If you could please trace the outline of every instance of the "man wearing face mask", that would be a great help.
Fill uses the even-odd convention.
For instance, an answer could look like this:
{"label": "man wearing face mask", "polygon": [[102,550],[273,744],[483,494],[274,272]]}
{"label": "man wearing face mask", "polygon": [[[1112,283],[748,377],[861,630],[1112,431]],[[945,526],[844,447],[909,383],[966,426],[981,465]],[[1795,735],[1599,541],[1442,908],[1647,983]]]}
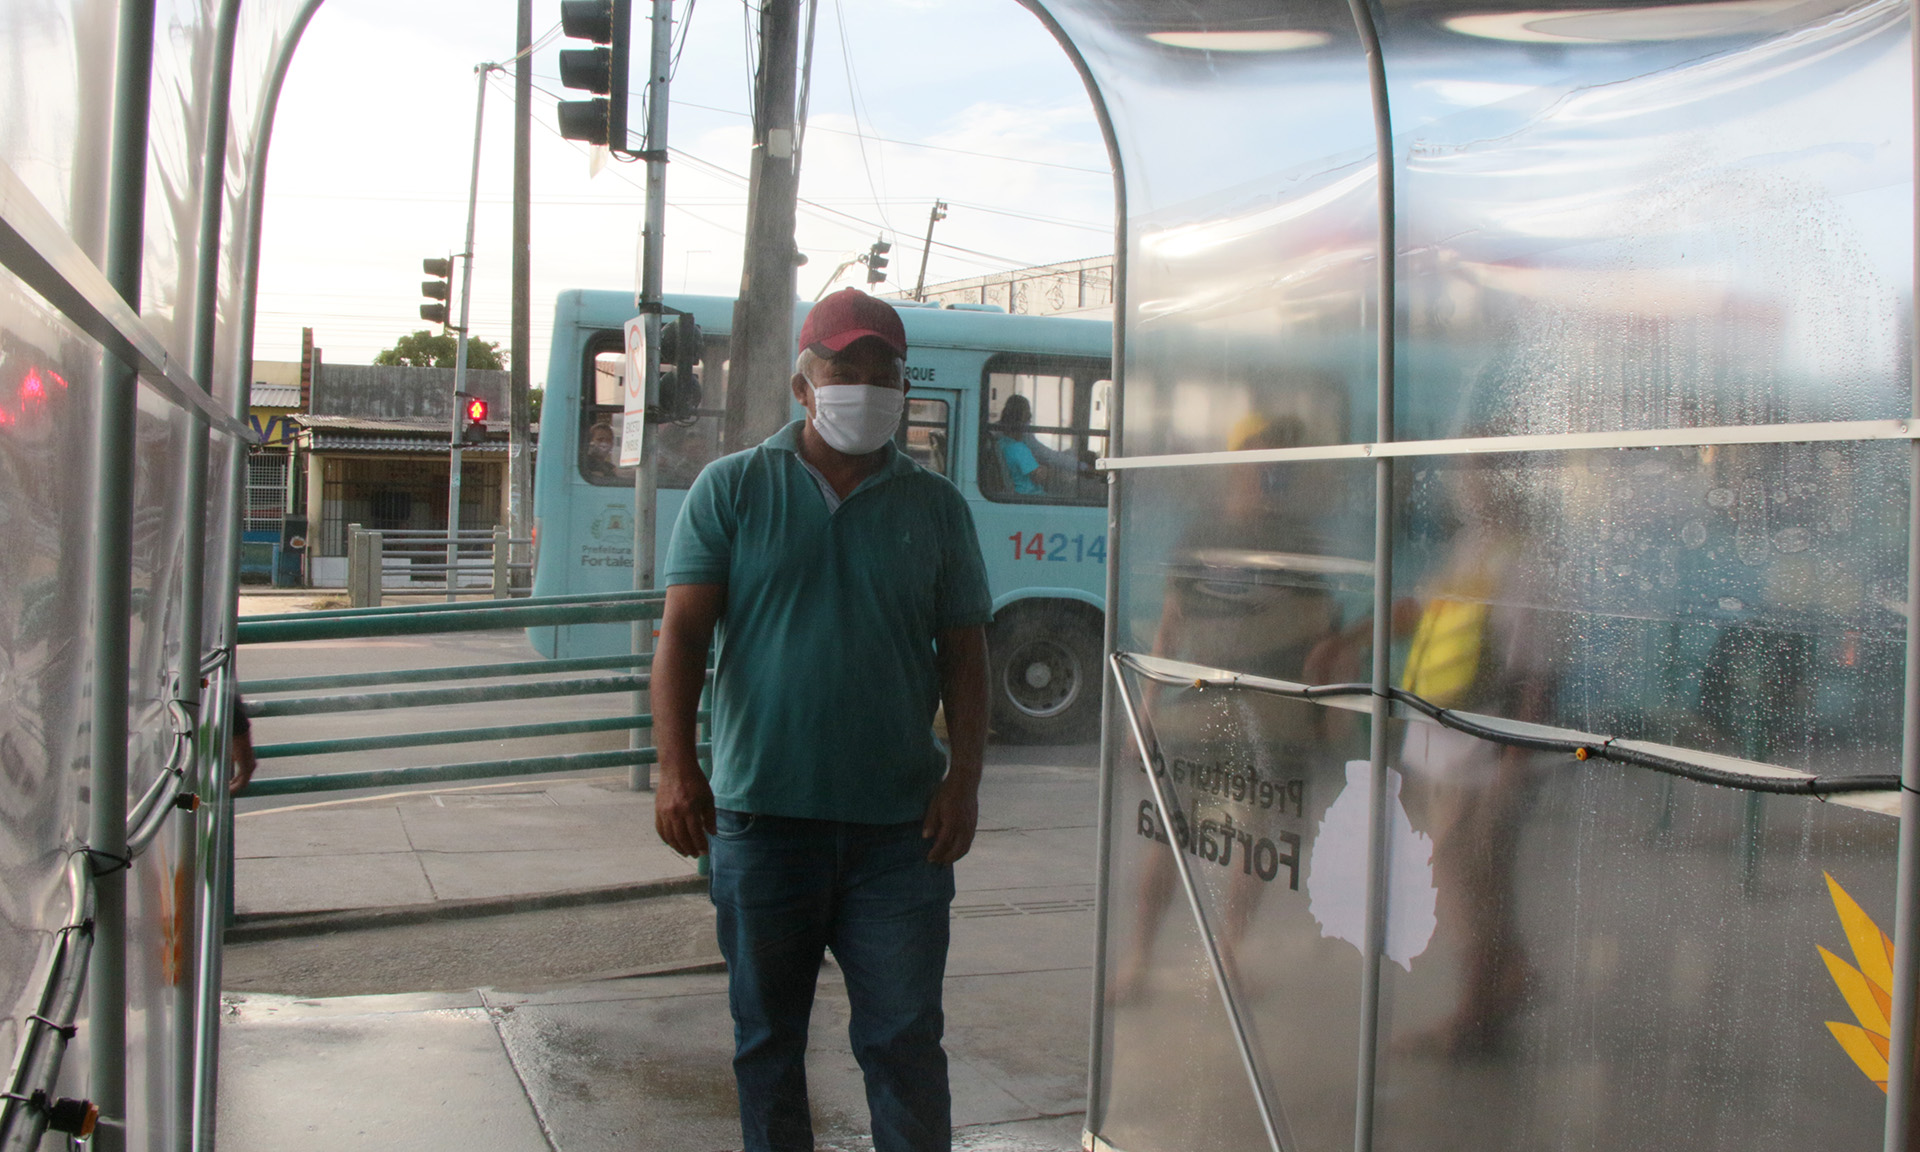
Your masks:
{"label": "man wearing face mask", "polygon": [[[803,323],[792,394],[808,413],[757,447],[713,462],[696,480],[676,524],[664,569],[667,597],[652,682],[660,756],[655,828],[682,855],[709,852],[720,945],[728,963],[739,1107],[747,1152],[796,1152],[814,1147],[804,1074],[808,1019],[824,951],[830,947],[847,983],[852,1049],[864,1073],[875,1152],[926,1152],[950,1148],[950,1114],[941,1002],[955,861],[968,852],[974,833],[987,712],[985,626],[991,614],[983,564],[967,504],[946,479],[923,469],[892,443],[905,404],[905,330],[891,306],[851,288],[816,304]],[[695,760],[695,719],[709,644],[716,639],[711,782]],[[943,754],[930,727],[942,702],[951,743]]]}

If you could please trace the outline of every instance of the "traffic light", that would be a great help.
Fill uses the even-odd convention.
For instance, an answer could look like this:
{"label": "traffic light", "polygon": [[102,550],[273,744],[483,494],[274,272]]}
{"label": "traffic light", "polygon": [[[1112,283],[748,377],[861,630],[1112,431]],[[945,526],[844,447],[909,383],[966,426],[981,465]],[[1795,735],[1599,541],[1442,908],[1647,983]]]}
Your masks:
{"label": "traffic light", "polygon": [[703,358],[704,336],[691,314],[681,313],[672,317],[663,316],[660,341],[661,363],[658,392],[658,420],[677,422],[691,420],[700,406],[702,391],[695,369]]}
{"label": "traffic light", "polygon": [[488,402],[483,398],[469,396],[464,399],[464,420],[462,428],[462,442],[468,444],[484,443],[488,438],[485,423],[489,408]]}
{"label": "traffic light", "polygon": [[423,271],[435,278],[421,282],[421,294],[434,303],[421,304],[419,312],[422,319],[445,326],[448,322],[448,303],[451,292],[450,278],[452,265],[450,258],[427,258],[422,261]]}
{"label": "traffic light", "polygon": [[891,243],[878,238],[870,248],[865,262],[868,268],[867,283],[871,285],[883,282],[887,276],[885,269],[890,262],[886,255],[892,247]]}
{"label": "traffic light", "polygon": [[593,47],[562,50],[558,55],[562,86],[593,93],[594,99],[558,103],[559,132],[565,138],[626,151],[629,78],[631,0],[561,0],[561,22],[564,36],[590,43]]}

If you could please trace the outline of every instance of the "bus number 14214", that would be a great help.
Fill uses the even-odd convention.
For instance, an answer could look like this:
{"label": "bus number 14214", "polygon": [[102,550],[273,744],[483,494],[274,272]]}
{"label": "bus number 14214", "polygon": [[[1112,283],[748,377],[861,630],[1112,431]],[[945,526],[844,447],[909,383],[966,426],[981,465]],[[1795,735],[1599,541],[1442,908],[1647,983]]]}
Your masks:
{"label": "bus number 14214", "polygon": [[1106,557],[1105,535],[1089,537],[1078,534],[1070,537],[1063,533],[1056,532],[1051,534],[1015,532],[1008,537],[1013,546],[1013,557],[1015,561],[1023,560],[1065,562],[1077,562],[1092,561],[1103,564]]}

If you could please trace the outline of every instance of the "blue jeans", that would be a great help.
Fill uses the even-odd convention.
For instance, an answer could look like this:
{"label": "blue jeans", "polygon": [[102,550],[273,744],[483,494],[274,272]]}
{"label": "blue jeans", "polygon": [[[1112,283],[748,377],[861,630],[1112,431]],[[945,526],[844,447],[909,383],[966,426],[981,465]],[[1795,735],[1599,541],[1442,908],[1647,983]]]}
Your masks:
{"label": "blue jeans", "polygon": [[712,900],[717,910],[719,943],[728,965],[736,1049],[734,1063],[745,1152],[810,1152],[814,1148],[804,1063],[811,1007],[825,948],[831,948],[843,973],[849,997],[851,1048],[864,1074],[875,1152],[948,1152],[951,1130],[942,994],[954,883],[952,868],[930,865],[920,824],[872,825],[755,815],[720,810],[710,845]]}

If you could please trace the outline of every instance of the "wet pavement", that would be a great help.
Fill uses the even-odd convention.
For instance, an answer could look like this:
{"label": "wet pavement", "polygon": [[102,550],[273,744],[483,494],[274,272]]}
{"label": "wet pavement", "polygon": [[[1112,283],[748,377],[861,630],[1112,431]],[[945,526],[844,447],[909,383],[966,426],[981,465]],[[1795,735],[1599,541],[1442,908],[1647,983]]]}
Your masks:
{"label": "wet pavement", "polygon": [[[228,992],[222,1035],[220,1136],[224,1147],[251,1152],[298,1152],[340,1148],[696,1152],[738,1148],[724,973],[702,970],[704,899],[681,892],[596,908],[540,909],[293,935],[277,943],[283,962],[248,987],[302,982],[284,949],[330,950],[346,982],[308,987],[392,986],[409,982],[405,959],[375,963],[383,930],[450,933],[412,944],[417,985],[442,989],[457,975],[473,986],[442,992],[298,998],[273,991]],[[1093,749],[993,749],[983,790],[981,835],[959,866],[946,1006],[957,1147],[985,1152],[1061,1152],[1079,1147],[1085,1088],[1093,925],[1094,799]],[[652,840],[650,794],[620,791],[611,781],[572,780],[508,786],[504,792],[572,791],[577,800],[448,806],[421,793],[270,812],[274,834],[242,833],[278,853],[239,860],[239,879],[273,859],[327,860],[313,875],[352,874],[355,860],[381,856],[413,857],[435,898],[443,874],[506,879],[447,891],[508,893],[567,874],[535,854],[567,817],[604,830],[602,845],[638,860]],[[862,1083],[845,1041],[846,997],[831,964],[822,975],[808,1060],[819,1146],[853,1152],[868,1150]],[[584,942],[583,965],[624,958],[663,974],[555,980],[534,961]],[[670,929],[592,918],[614,907],[653,911]],[[393,897],[403,921],[434,902]],[[467,821],[458,832],[430,832],[449,810]],[[378,822],[318,819],[344,812],[379,812]],[[236,977],[245,972],[249,943],[231,949]],[[349,849],[295,857],[296,844]],[[452,855],[474,856],[462,870],[445,870]],[[519,979],[480,979],[491,969]]]}

